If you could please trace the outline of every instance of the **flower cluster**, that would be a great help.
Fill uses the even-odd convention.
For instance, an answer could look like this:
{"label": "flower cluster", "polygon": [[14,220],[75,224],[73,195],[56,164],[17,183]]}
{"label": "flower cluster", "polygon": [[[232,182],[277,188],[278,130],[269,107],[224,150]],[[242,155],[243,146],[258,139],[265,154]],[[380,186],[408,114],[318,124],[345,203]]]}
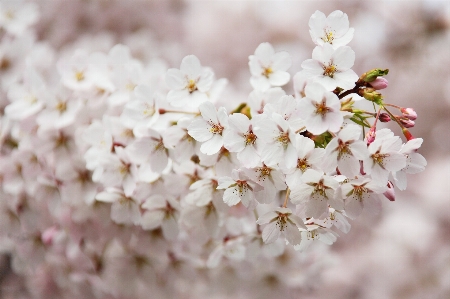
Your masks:
{"label": "flower cluster", "polygon": [[[37,18],[36,8],[31,4],[18,9],[1,7],[0,27],[6,32],[2,42],[2,87],[6,95],[0,101],[3,107],[0,120],[0,204],[2,224],[10,238],[24,237],[13,245],[19,260],[32,250],[35,259],[26,262],[37,267],[41,255],[53,247],[53,257],[72,271],[76,281],[90,284],[101,290],[114,285],[112,293],[133,294],[144,282],[133,277],[149,277],[154,268],[164,269],[162,277],[155,277],[146,287],[158,284],[178,261],[188,261],[200,268],[217,268],[225,259],[231,262],[275,257],[286,254],[288,243],[301,252],[317,240],[329,245],[337,240],[337,230],[347,234],[350,228],[348,218],[355,219],[362,213],[377,213],[384,199],[395,200],[394,188],[406,189],[406,175],[423,171],[427,162],[418,152],[423,139],[413,137],[409,131],[417,117],[412,108],[402,108],[386,102],[379,90],[387,87],[387,70],[376,69],[359,76],[352,69],[356,55],[348,45],[354,35],[346,14],[337,10],[327,17],[317,10],[309,21],[311,38],[316,45],[311,58],[301,63],[302,69],[293,76],[294,95],[287,94],[281,87],[290,81],[291,56],[286,52],[276,52],[270,43],[261,43],[249,58],[251,92],[245,104],[223,95],[228,80],[216,79],[212,68],[202,66],[197,56],[189,55],[183,59],[179,68],[167,68],[167,63],[157,57],[146,64],[132,56],[129,47],[119,44],[106,53],[79,51],[59,55],[45,43],[38,42],[27,29]],[[398,124],[407,139],[405,143],[388,128],[377,130],[377,121],[386,122],[392,120]],[[129,272],[119,278],[109,274],[122,269],[115,258],[120,255]],[[374,111],[367,111],[357,106],[364,101],[373,102]],[[95,238],[88,233],[91,227],[98,231]],[[391,113],[392,107],[400,110],[401,116]],[[18,48],[28,59],[22,63]],[[18,19],[31,14],[32,18],[22,21]]]}

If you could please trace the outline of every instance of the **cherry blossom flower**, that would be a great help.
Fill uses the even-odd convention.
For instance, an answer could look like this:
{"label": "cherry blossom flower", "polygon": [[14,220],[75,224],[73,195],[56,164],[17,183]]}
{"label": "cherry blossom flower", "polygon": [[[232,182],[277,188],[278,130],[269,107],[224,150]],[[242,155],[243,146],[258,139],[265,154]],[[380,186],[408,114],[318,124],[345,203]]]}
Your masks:
{"label": "cherry blossom flower", "polygon": [[339,235],[335,232],[328,228],[325,228],[319,225],[315,224],[306,224],[307,230],[301,230],[302,242],[298,245],[294,246],[294,249],[297,251],[303,252],[309,247],[316,241],[320,241],[325,244],[330,245],[334,243]]}
{"label": "cherry blossom flower", "polygon": [[233,170],[230,177],[219,177],[217,189],[225,189],[223,197],[223,201],[230,206],[237,205],[240,201],[246,207],[254,207],[255,201],[255,192],[259,191],[263,189],[263,187],[253,181],[245,175],[243,171]]}
{"label": "cherry blossom flower", "polygon": [[331,91],[338,87],[345,89],[352,89],[359,77],[351,68],[353,66],[355,58],[355,53],[350,47],[345,46],[335,49],[329,44],[327,43],[322,46],[318,46],[313,50],[312,59],[303,60],[302,66],[303,70],[314,82],[318,82],[324,86],[327,90]]}
{"label": "cherry blossom flower", "polygon": [[208,97],[207,93],[210,89],[213,83],[214,77],[214,73],[208,68],[203,68],[200,63],[199,59],[195,55],[190,55],[183,58],[179,69],[172,68],[167,71],[166,78],[166,83],[170,90],[167,96],[167,100],[173,107],[182,107],[186,105],[190,107],[197,107],[202,103],[208,101]]}
{"label": "cherry blossom flower", "polygon": [[394,136],[393,132],[388,129],[382,129],[376,132],[376,140],[368,146],[369,156],[363,160],[364,172],[369,175],[381,186],[383,186],[387,184],[389,173],[398,171],[402,169],[406,166],[406,157],[400,152],[402,144],[400,137]]}
{"label": "cherry blossom flower", "polygon": [[420,172],[424,170],[427,162],[423,156],[417,152],[421,145],[424,139],[421,138],[417,138],[408,141],[407,143],[402,145],[400,152],[402,154],[406,157],[406,166],[399,171],[393,173],[394,178],[397,186],[400,190],[405,190],[407,185],[406,174],[415,174]]}
{"label": "cherry blossom flower", "polygon": [[141,219],[141,226],[146,230],[152,230],[161,226],[164,237],[169,240],[173,240],[177,237],[179,230],[178,221],[180,212],[180,204],[176,199],[168,195],[165,196],[157,194],[149,197],[141,206],[144,210]]}
{"label": "cherry blossom flower", "polygon": [[339,196],[335,196],[335,191],[339,184],[334,178],[313,169],[309,169],[302,175],[301,182],[294,185],[290,185],[291,193],[290,195],[292,203],[297,204],[304,205],[306,209],[305,213],[307,217],[313,217],[317,219],[321,218],[323,214],[328,212],[328,205],[334,208],[339,209],[343,207]]}
{"label": "cherry blossom flower", "polygon": [[111,187],[102,192],[98,193],[94,198],[98,201],[112,203],[111,210],[111,219],[115,222],[119,224],[131,224],[138,225],[140,222],[140,204],[137,200],[132,197],[126,196],[121,190],[117,188]]}
{"label": "cherry blossom flower", "polygon": [[237,157],[240,163],[245,167],[255,167],[260,161],[260,157],[259,153],[263,146],[263,142],[257,138],[257,135],[253,131],[253,126],[254,120],[249,120],[246,115],[239,113],[235,113],[229,116],[228,121],[230,126],[225,135],[224,136],[224,145],[230,152],[237,152]]}
{"label": "cherry blossom flower", "polygon": [[286,174],[286,182],[290,185],[294,185],[301,180],[302,175],[309,169],[313,169],[320,170],[324,155],[325,155],[325,150],[321,148],[315,148],[314,142],[309,138],[305,137],[301,135],[296,135],[294,144],[297,154],[297,163],[295,167],[283,170]]}
{"label": "cherry blossom flower", "polygon": [[326,131],[337,132],[340,128],[343,122],[343,116],[340,110],[341,106],[339,99],[334,93],[327,91],[318,83],[307,84],[305,89],[306,97],[300,100],[300,103],[298,108],[300,112],[300,116],[304,119],[305,123],[306,129],[313,134],[318,135]]}
{"label": "cherry blossom flower", "polygon": [[217,110],[211,102],[202,103],[199,108],[203,119],[196,119],[189,125],[188,130],[189,135],[199,142],[203,142],[200,148],[200,151],[205,154],[210,155],[217,153],[223,145],[223,136],[228,127],[228,116],[225,108],[221,107]]}
{"label": "cherry blossom flower", "polygon": [[326,148],[326,169],[330,171],[334,171],[337,165],[339,172],[348,177],[352,177],[359,174],[360,170],[360,160],[366,159],[369,155],[366,144],[361,139],[360,141],[362,131],[361,127],[353,124],[348,124],[339,132],[337,137],[333,138],[328,144]]}
{"label": "cherry blossom flower", "polygon": [[349,23],[347,14],[346,14],[341,11],[338,10],[334,11],[326,17],[324,13],[317,11],[312,15],[309,21],[310,33],[313,42],[322,47],[326,42],[336,48],[344,46],[350,42],[353,37],[354,32],[354,28],[349,28]]}
{"label": "cherry blossom flower", "polygon": [[248,100],[248,104],[250,108],[250,112],[253,117],[264,112],[264,108],[267,104],[276,102],[280,98],[286,94],[284,90],[279,87],[273,87],[263,91],[254,89],[249,95]]}
{"label": "cherry blossom flower", "polygon": [[290,127],[288,122],[280,115],[276,113],[272,113],[271,118],[263,117],[257,119],[255,123],[254,130],[257,137],[265,143],[261,153],[261,160],[267,165],[272,167],[280,164],[284,167],[290,168],[295,166],[296,158],[295,148],[293,144],[295,137],[295,132]]}
{"label": "cherry blossom flower", "polygon": [[292,63],[289,53],[283,51],[275,53],[274,49],[270,43],[262,43],[256,48],[254,55],[249,55],[249,65],[252,76],[250,80],[251,85],[255,89],[264,91],[273,86],[283,86],[290,80],[290,74],[286,72]]}
{"label": "cherry blossom flower", "polygon": [[299,245],[301,241],[301,235],[300,228],[307,229],[303,222],[301,218],[297,216],[292,213],[291,209],[287,208],[281,208],[279,207],[274,210],[270,211],[262,216],[257,220],[257,224],[267,224],[264,228],[262,232],[262,238],[265,243],[270,243],[275,242],[282,234],[290,244],[295,245]]}
{"label": "cherry blossom flower", "polygon": [[259,163],[261,164],[251,169],[244,169],[244,172],[254,181],[263,187],[263,190],[255,192],[255,195],[258,202],[263,203],[272,203],[276,197],[278,191],[286,189],[285,179],[283,174],[280,170],[273,168],[269,167],[263,163]]}
{"label": "cherry blossom flower", "polygon": [[342,184],[341,189],[342,195],[345,200],[345,209],[346,215],[352,219],[354,219],[360,215],[363,209],[366,209],[375,214],[379,212],[381,208],[381,203],[380,196],[387,190],[386,186],[382,187],[379,186],[377,181],[374,181],[368,178],[361,178]]}

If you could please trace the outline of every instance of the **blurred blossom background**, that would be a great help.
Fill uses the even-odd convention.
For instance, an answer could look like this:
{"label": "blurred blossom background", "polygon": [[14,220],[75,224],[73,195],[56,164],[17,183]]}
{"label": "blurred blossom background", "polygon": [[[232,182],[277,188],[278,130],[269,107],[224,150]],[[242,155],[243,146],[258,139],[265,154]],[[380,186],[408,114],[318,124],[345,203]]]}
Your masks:
{"label": "blurred blossom background", "polygon": [[[386,101],[404,107],[413,107],[418,115],[415,128],[410,129],[413,135],[425,139],[419,152],[429,161],[425,171],[408,178],[408,189],[402,192],[397,190],[395,202],[384,201],[382,211],[377,217],[364,215],[351,222],[352,228],[347,235],[343,234],[322,256],[321,273],[300,287],[287,283],[296,272],[283,273],[264,284],[269,289],[284,288],[286,298],[321,298],[350,299],[354,298],[439,299],[450,298],[450,107],[450,2],[446,1],[235,1],[168,0],[130,1],[100,0],[54,0],[50,1],[36,1],[41,16],[34,27],[39,41],[44,41],[60,55],[82,48],[89,52],[98,51],[108,52],[115,44],[122,43],[130,47],[133,56],[145,62],[155,57],[163,58],[169,66],[178,68],[183,56],[195,54],[204,65],[212,67],[217,78],[228,78],[230,84],[226,87],[222,100],[233,97],[244,103],[252,89],[249,82],[248,58],[261,42],[270,42],[277,51],[289,51],[294,61],[289,71],[292,75],[301,70],[301,62],[310,57],[314,46],[308,31],[308,18],[318,9],[327,15],[337,9],[348,14],[351,27],[355,28],[355,35],[350,45],[356,53],[354,71],[359,75],[373,68],[389,68],[389,87],[383,91]],[[1,259],[0,284],[1,298],[34,298],[33,290],[40,281],[15,274],[11,267],[11,254],[5,253]],[[227,298],[234,294],[239,298],[274,298],[274,294],[258,287],[251,288],[236,276],[231,275],[225,280],[218,279],[207,288],[224,290],[219,298]],[[392,129],[396,135],[402,136],[400,129],[391,122],[383,125]],[[175,298],[171,295],[162,293],[160,298]],[[292,92],[292,84],[285,87],[288,94]],[[172,275],[187,275],[177,272]],[[196,287],[188,284],[185,288]]]}

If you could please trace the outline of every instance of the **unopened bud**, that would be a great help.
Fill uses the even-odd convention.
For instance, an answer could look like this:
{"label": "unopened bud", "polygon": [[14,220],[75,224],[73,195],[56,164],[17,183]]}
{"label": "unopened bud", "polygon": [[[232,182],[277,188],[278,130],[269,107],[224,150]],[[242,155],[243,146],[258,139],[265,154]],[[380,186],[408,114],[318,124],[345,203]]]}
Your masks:
{"label": "unopened bud", "polygon": [[388,82],[385,78],[381,77],[379,77],[374,80],[375,81],[370,82],[370,84],[374,89],[379,90],[384,89],[388,87]]}
{"label": "unopened bud", "polygon": [[391,121],[391,116],[390,118],[389,114],[385,113],[381,113],[379,116],[379,120],[382,122],[387,122]]}
{"label": "unopened bud", "polygon": [[415,122],[414,121],[409,119],[405,117],[402,117],[398,118],[398,119],[402,125],[406,128],[411,128],[415,126]]}
{"label": "unopened bud", "polygon": [[387,191],[383,193],[384,196],[391,201],[395,201],[395,191],[394,186],[391,181],[388,181],[387,185],[388,189]]}
{"label": "unopened bud", "polygon": [[53,226],[48,228],[42,233],[41,238],[42,242],[46,245],[52,245],[53,242],[59,231],[56,226]]}
{"label": "unopened bud", "polygon": [[359,95],[363,97],[367,100],[374,102],[379,105],[383,104],[382,103],[383,98],[382,94],[378,92],[373,88],[365,88],[359,90]]}
{"label": "unopened bud", "polygon": [[404,117],[409,119],[413,121],[417,119],[417,114],[413,108],[402,108],[400,109]]}
{"label": "unopened bud", "polygon": [[375,140],[376,134],[376,126],[372,126],[366,135],[366,139],[367,145],[369,145]]}
{"label": "unopened bud", "polygon": [[360,79],[364,81],[365,82],[370,83],[372,82],[380,76],[384,76],[388,74],[389,70],[390,69],[381,70],[383,69],[373,69],[361,75]]}

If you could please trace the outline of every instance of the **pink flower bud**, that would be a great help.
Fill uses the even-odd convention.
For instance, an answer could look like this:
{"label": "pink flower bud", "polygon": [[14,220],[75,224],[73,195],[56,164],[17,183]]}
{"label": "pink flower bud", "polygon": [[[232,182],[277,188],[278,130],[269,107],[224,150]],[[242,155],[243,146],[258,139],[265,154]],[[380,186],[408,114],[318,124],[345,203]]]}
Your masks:
{"label": "pink flower bud", "polygon": [[400,109],[404,117],[409,119],[413,121],[417,119],[417,114],[414,110],[413,108],[402,108]]}
{"label": "pink flower bud", "polygon": [[402,132],[408,141],[415,139],[415,137],[410,133],[408,129],[404,128],[402,128]]}
{"label": "pink flower bud", "polygon": [[387,122],[391,121],[391,119],[389,115],[390,114],[385,113],[381,113],[379,116],[379,120],[382,122]]}
{"label": "pink flower bud", "polygon": [[42,233],[41,237],[42,241],[45,245],[52,245],[53,242],[58,232],[58,230],[56,226],[53,226],[48,228]]}
{"label": "pink flower bud", "polygon": [[366,137],[367,145],[371,144],[375,139],[376,135],[376,128],[374,125],[373,128],[372,126],[368,132],[367,131]]}
{"label": "pink flower bud", "polygon": [[388,87],[388,82],[385,78],[381,77],[377,77],[374,81],[370,82],[370,84],[375,90],[379,90],[384,89]]}
{"label": "pink flower bud", "polygon": [[415,122],[412,120],[405,117],[400,117],[402,118],[399,118],[400,123],[405,127],[407,128],[411,128],[415,126]]}
{"label": "pink flower bud", "polygon": [[387,186],[388,186],[388,190],[382,194],[384,195],[384,196],[391,201],[395,201],[395,193],[394,186],[391,181],[388,181]]}

